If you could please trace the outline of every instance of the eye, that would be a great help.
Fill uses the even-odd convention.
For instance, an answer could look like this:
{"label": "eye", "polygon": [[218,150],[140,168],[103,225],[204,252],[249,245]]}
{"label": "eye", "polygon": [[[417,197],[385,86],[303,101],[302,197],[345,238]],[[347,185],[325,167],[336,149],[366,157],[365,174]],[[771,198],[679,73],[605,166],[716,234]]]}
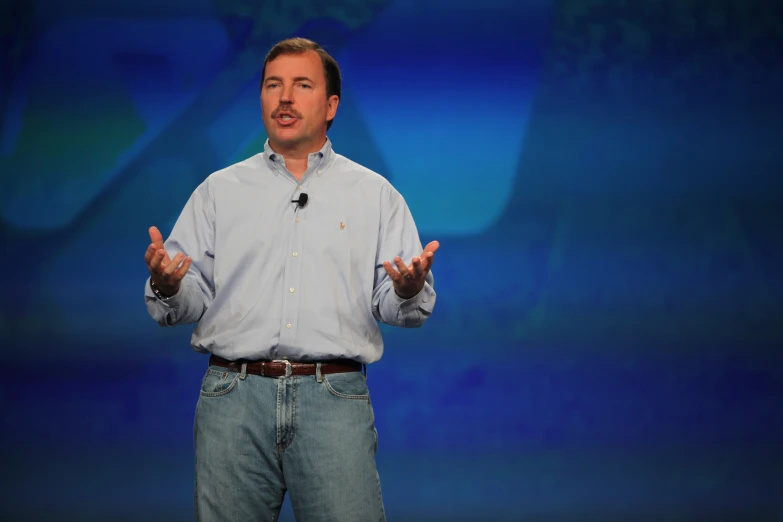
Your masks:
{"label": "eye", "polygon": [[276,83],[268,83],[266,87],[269,89],[276,87],[280,84]]}
{"label": "eye", "polygon": [[306,84],[300,84],[300,86],[307,89],[311,89],[312,87],[310,85]]}

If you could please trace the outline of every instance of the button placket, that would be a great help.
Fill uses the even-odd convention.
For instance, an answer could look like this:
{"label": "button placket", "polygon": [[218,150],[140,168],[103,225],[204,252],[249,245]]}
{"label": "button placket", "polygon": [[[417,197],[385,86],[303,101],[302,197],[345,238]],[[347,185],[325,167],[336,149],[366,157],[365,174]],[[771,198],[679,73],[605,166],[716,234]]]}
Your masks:
{"label": "button placket", "polygon": [[[298,224],[302,221],[301,217],[306,210],[302,208],[295,208],[295,222],[289,225],[289,250],[292,254],[286,257],[284,273],[285,296],[283,300],[282,320],[283,326],[281,334],[281,344],[291,344],[296,334],[294,327],[297,323],[299,307],[299,294],[298,289],[301,278],[301,261],[299,257],[303,235],[303,228]],[[297,184],[297,191],[301,193],[307,189],[301,184]]]}

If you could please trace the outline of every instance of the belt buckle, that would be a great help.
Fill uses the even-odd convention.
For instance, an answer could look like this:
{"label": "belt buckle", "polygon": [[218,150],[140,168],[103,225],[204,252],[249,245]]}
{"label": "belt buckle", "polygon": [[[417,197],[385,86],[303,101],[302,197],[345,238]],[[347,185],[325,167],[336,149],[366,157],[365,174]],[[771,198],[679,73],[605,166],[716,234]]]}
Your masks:
{"label": "belt buckle", "polygon": [[271,362],[280,363],[284,363],[286,367],[285,372],[285,377],[290,377],[292,374],[293,368],[289,360],[274,360]]}

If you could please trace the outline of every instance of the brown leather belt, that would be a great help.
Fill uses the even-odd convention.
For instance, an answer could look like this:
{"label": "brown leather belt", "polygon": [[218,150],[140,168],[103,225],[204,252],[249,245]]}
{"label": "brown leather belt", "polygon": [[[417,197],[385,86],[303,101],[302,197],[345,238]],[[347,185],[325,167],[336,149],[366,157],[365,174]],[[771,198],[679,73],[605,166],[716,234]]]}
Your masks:
{"label": "brown leather belt", "polygon": [[[316,375],[316,363],[295,362],[284,360],[259,360],[249,361],[245,360],[231,361],[212,354],[208,364],[226,368],[232,371],[240,372],[243,363],[247,364],[246,373],[255,375],[271,377],[279,377],[295,375]],[[341,359],[321,361],[321,374],[328,374],[361,371],[362,364],[353,360]]]}

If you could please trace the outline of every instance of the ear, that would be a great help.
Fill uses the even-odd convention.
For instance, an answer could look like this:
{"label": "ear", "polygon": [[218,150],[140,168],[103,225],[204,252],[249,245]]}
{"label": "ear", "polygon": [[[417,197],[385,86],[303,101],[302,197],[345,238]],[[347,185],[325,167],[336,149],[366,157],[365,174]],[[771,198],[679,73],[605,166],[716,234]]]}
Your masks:
{"label": "ear", "polygon": [[336,115],[337,110],[339,103],[339,98],[337,95],[333,95],[328,98],[327,103],[327,121],[333,120]]}

